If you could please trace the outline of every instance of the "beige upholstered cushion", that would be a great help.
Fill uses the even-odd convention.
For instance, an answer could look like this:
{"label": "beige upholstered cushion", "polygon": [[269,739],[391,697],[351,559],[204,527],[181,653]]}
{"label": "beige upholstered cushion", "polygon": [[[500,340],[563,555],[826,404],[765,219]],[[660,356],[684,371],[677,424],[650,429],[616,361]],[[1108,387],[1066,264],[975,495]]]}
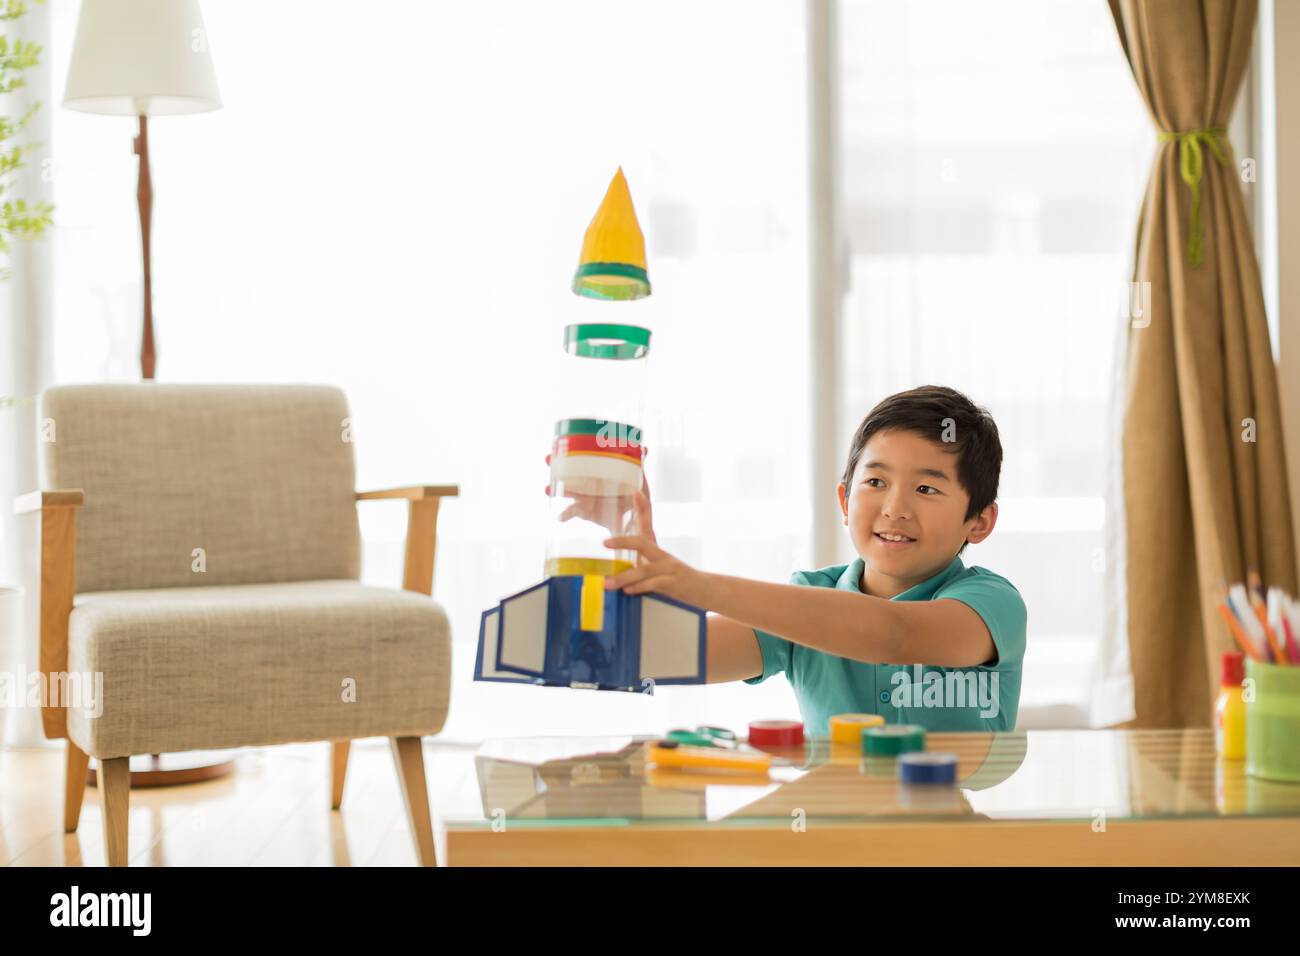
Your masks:
{"label": "beige upholstered cushion", "polygon": [[[68,737],[88,754],[98,758],[315,740],[434,734],[443,727],[448,707],[450,679],[450,630],[444,610],[430,598],[410,592],[366,587],[348,579],[289,583],[78,594],[70,620],[68,672],[103,673],[101,715],[93,718],[76,706],[68,710]],[[353,681],[355,703],[344,700],[347,679]]]}
{"label": "beige upholstered cushion", "polygon": [[54,441],[43,444],[42,488],[86,490],[86,499],[77,516],[77,592],[141,588],[203,586],[359,577],[360,561],[353,452],[344,420],[350,415],[343,392],[333,387],[257,385],[164,385],[149,383],[60,386],[43,393],[41,417],[52,420]]}

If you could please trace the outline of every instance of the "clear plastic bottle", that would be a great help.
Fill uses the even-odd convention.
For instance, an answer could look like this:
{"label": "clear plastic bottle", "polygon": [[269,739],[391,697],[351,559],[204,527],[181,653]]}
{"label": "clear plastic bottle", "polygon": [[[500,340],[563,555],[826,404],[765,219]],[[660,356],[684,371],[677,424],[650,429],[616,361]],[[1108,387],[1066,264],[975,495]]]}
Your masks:
{"label": "clear plastic bottle", "polygon": [[630,532],[635,493],[642,488],[644,449],[641,430],[637,424],[650,334],[644,327],[603,323],[577,323],[565,328],[565,369],[562,378],[570,393],[569,407],[580,416],[558,420],[549,460],[552,532],[547,546],[545,576],[588,574],[613,575],[634,565],[635,551],[606,548],[603,539]]}

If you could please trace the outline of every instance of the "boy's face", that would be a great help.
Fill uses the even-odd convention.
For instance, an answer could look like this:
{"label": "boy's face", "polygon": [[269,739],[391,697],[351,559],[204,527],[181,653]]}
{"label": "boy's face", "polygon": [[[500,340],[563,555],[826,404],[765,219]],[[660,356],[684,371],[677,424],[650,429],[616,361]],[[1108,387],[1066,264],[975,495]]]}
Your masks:
{"label": "boy's face", "polygon": [[[990,504],[982,513],[966,521],[969,496],[956,477],[957,456],[937,443],[911,431],[895,429],[875,433],[861,452],[851,486],[839,482],[837,490],[842,515],[855,548],[865,561],[863,588],[874,596],[891,597],[943,571],[966,541],[975,543],[989,536],[996,520],[997,504]],[[904,540],[887,540],[881,536],[900,537]]]}

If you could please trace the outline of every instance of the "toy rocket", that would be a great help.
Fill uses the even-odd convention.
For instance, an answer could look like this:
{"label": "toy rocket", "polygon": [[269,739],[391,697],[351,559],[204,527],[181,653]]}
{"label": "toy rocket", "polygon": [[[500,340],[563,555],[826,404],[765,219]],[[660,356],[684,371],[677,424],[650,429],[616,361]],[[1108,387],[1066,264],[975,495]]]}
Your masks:
{"label": "toy rocket", "polygon": [[[627,390],[649,354],[651,332],[642,326],[610,321],[571,323],[564,328],[564,350],[572,360],[571,377],[592,382],[584,394],[584,416],[557,421],[550,457],[550,500],[555,521],[546,556],[543,581],[506,598],[482,614],[474,679],[610,690],[652,691],[654,684],[704,683],[707,627],[703,610],[656,594],[631,595],[605,588],[605,579],[633,566],[635,553],[605,548],[604,538],[627,533],[635,492],[641,488],[645,448],[640,427],[626,420],[610,393]],[[651,295],[644,242],[625,177],[619,168],[586,232],[572,290],[589,299],[629,302]]]}

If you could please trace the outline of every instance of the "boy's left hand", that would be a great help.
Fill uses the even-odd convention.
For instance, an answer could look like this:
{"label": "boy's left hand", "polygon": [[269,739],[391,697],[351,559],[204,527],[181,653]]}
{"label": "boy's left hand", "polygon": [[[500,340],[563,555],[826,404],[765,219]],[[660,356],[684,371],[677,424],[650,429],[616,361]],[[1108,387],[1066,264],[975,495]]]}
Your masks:
{"label": "boy's left hand", "polygon": [[606,588],[621,588],[628,594],[657,593],[697,607],[706,608],[709,595],[708,575],[695,569],[668,553],[658,546],[652,526],[648,501],[640,491],[635,494],[635,534],[608,538],[602,543],[609,548],[636,550],[638,557],[637,566],[605,579]]}

